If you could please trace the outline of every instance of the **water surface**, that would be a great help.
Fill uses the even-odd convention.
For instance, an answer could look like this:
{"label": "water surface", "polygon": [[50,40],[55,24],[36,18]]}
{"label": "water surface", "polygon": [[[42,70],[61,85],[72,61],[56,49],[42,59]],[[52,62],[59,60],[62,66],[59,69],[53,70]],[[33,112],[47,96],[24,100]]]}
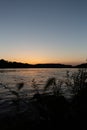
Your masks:
{"label": "water surface", "polygon": [[13,96],[7,91],[9,90],[4,89],[2,85],[3,84],[13,89],[16,89],[16,84],[19,83],[23,82],[24,83],[24,87],[22,91],[25,92],[29,93],[28,94],[28,95],[32,95],[32,94],[34,90],[31,86],[32,86],[32,80],[35,79],[36,83],[38,86],[40,91],[44,89],[43,88],[47,80],[51,77],[55,77],[57,79],[64,79],[66,75],[66,71],[68,71],[73,72],[77,70],[78,69],[66,68],[60,68],[62,69],[52,68],[53,69],[49,68],[31,68],[27,69],[0,69],[0,98],[8,98],[9,96]]}

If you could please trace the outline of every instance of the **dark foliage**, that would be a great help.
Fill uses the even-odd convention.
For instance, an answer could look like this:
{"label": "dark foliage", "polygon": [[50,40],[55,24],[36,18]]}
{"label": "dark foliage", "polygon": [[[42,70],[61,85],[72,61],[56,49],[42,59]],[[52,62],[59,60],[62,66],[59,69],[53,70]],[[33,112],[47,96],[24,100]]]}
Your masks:
{"label": "dark foliage", "polygon": [[34,65],[25,63],[17,62],[10,62],[3,59],[1,59],[0,62],[0,68],[70,68],[73,66],[71,65],[57,64],[36,64]]}

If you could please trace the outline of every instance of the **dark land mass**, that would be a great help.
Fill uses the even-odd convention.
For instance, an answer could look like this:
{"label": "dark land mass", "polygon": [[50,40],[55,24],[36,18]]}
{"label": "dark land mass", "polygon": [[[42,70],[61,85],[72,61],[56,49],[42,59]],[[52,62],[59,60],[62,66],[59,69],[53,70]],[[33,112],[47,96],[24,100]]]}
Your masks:
{"label": "dark land mass", "polygon": [[77,68],[87,68],[87,63],[85,63],[75,66]]}
{"label": "dark land mass", "polygon": [[25,63],[17,62],[13,62],[7,61],[3,59],[1,59],[0,62],[0,68],[83,68],[87,67],[87,63],[75,66],[62,64],[53,63],[39,64],[34,64],[36,65]]}
{"label": "dark land mass", "polygon": [[50,63],[44,64],[34,64],[36,65],[26,63],[16,62],[11,62],[1,59],[0,62],[0,68],[70,68],[73,66],[71,65],[57,64],[52,63],[51,65]]}

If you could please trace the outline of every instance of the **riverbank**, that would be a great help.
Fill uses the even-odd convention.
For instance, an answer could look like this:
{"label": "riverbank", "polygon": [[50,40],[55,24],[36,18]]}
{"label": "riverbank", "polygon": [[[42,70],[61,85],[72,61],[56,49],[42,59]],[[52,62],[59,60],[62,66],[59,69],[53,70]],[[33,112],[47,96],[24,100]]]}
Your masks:
{"label": "riverbank", "polygon": [[[57,96],[57,97],[53,95],[45,95],[35,94],[33,98],[31,99],[25,99],[18,101],[14,100],[16,101],[13,102],[10,100],[1,104],[0,105],[0,128],[1,130],[20,129],[27,129],[25,130],[32,129],[48,129],[53,128],[51,129],[58,128],[63,129],[63,127],[65,127],[64,129],[76,129],[74,128],[85,130],[83,129],[87,129],[87,123],[86,125],[87,117],[87,88],[83,90],[82,90],[73,98],[71,102],[67,101],[63,96]],[[2,107],[2,111],[1,109]]]}

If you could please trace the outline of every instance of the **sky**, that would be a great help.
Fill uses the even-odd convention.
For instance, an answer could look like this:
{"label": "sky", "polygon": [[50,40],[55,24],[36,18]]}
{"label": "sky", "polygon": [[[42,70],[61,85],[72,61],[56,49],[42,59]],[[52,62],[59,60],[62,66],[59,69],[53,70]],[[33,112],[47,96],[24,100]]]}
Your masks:
{"label": "sky", "polygon": [[3,59],[11,61],[17,61],[21,62],[34,64],[41,63],[54,63],[75,64],[84,63],[87,58],[87,0],[0,0],[0,59]]}

